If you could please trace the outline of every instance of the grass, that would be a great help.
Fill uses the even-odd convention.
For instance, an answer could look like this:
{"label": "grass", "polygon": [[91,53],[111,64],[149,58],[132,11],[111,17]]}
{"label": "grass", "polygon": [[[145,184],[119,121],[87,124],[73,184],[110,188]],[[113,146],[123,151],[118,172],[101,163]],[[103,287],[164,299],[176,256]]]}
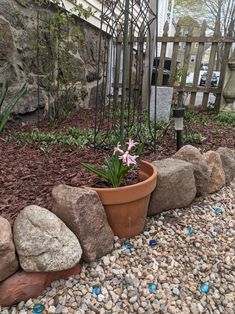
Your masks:
{"label": "grass", "polygon": [[222,125],[225,125],[235,127],[235,112],[220,112],[216,117],[216,122]]}

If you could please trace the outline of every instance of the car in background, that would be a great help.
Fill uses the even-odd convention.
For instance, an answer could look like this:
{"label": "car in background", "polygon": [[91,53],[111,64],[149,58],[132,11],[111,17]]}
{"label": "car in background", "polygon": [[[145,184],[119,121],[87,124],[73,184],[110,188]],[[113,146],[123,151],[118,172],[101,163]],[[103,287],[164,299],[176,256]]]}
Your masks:
{"label": "car in background", "polygon": [[[213,72],[211,79],[211,85],[212,87],[216,87],[218,83],[218,79],[217,74]],[[198,85],[203,86],[205,86],[207,78],[207,74],[209,73],[205,72],[201,75],[200,84]]]}

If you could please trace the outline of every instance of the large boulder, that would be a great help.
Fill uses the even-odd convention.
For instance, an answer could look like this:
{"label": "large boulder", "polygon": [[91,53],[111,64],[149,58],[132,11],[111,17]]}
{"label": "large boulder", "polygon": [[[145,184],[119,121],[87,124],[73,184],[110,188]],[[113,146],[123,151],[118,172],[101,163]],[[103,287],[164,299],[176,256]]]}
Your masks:
{"label": "large boulder", "polygon": [[4,280],[5,279],[17,271],[18,267],[18,261],[16,257],[15,251],[15,247],[12,238],[12,233],[10,223],[5,219],[1,217],[0,218],[0,281]]}
{"label": "large boulder", "polygon": [[156,188],[152,194],[149,207],[148,214],[149,216],[155,215],[165,210],[173,209],[188,206],[194,199],[196,195],[196,190],[193,165],[187,162],[179,160],[169,159],[155,161],[152,163],[156,166],[158,173],[158,180]]}
{"label": "large boulder", "polygon": [[186,161],[192,164],[194,168],[194,172],[197,191],[197,195],[199,196],[203,196],[207,194],[208,190],[208,186],[210,177],[210,170],[205,160],[202,155],[198,149],[190,145],[186,145],[181,148],[176,154],[172,156],[172,158]]}
{"label": "large boulder", "polygon": [[114,235],[108,223],[104,209],[97,193],[90,189],[85,189],[73,187],[65,185],[59,185],[53,189],[52,194],[54,202],[52,211],[65,222],[65,223],[74,233],[78,238],[81,244],[83,251],[83,257],[85,261],[90,262],[112,251],[113,247]]}
{"label": "large boulder", "polygon": [[213,193],[220,190],[225,184],[225,175],[222,163],[220,156],[217,152],[211,151],[209,151],[204,154],[203,155],[207,163],[209,168],[211,171],[208,188],[208,193]]}
{"label": "large boulder", "polygon": [[217,152],[220,156],[225,174],[225,180],[226,184],[229,184],[235,177],[235,150],[233,149],[226,148],[220,147],[217,151]]}
{"label": "large boulder", "polygon": [[17,217],[15,221],[13,230],[16,249],[19,257],[21,267],[27,272],[41,272],[60,271],[72,268],[79,262],[82,254],[82,250],[77,238],[59,218],[48,210],[44,208],[35,205],[31,205],[23,209]]}

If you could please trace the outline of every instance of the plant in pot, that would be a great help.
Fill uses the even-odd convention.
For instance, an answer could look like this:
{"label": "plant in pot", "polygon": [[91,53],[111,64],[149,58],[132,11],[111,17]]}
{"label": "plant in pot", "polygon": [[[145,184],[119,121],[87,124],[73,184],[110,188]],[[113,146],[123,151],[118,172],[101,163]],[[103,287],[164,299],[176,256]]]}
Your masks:
{"label": "plant in pot", "polygon": [[121,238],[127,238],[135,236],[142,232],[144,228],[147,214],[150,197],[152,192],[156,188],[157,174],[157,170],[151,163],[141,160],[139,164],[139,182],[131,185],[121,186],[122,185],[126,175],[135,168],[137,164],[138,154],[137,143],[130,139],[125,148],[119,144],[114,149],[113,156],[109,159],[105,159],[103,168],[101,169],[92,166],[82,162],[83,167],[102,178],[106,181],[110,183],[112,187],[104,188],[93,188],[98,194],[106,212],[109,223],[115,235],[119,236]]}

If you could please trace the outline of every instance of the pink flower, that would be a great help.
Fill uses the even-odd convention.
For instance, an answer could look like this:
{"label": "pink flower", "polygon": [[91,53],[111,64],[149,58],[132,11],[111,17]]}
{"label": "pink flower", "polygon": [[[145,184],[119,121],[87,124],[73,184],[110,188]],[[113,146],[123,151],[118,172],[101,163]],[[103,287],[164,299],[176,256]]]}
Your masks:
{"label": "pink flower", "polygon": [[134,142],[132,139],[128,139],[130,140],[125,144],[128,144],[128,146],[127,150],[129,151],[133,148],[138,144],[138,142]]}
{"label": "pink flower", "polygon": [[122,162],[124,164],[128,163],[127,162],[128,157],[129,153],[127,150],[124,154],[124,151],[123,153],[119,158]]}
{"label": "pink flower", "polygon": [[122,162],[123,164],[127,164],[128,168],[131,164],[134,164],[135,166],[136,162],[136,158],[139,156],[136,156],[130,155],[128,151],[127,150],[124,154],[119,157],[119,158]]}
{"label": "pink flower", "polygon": [[139,156],[133,155],[135,156],[131,155],[128,155],[127,161],[127,165],[130,166],[132,164],[136,165],[136,158]]}
{"label": "pink flower", "polygon": [[114,152],[113,155],[118,152],[119,153],[123,154],[125,152],[120,148],[121,146],[118,142],[117,147],[114,148]]}

